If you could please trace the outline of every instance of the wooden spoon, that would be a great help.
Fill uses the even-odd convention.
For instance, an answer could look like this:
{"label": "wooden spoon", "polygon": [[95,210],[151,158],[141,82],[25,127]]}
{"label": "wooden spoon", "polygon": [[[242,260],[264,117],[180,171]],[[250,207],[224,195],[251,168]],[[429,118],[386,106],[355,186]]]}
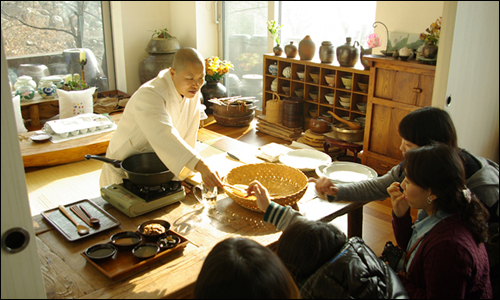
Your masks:
{"label": "wooden spoon", "polygon": [[77,222],[66,209],[63,205],[58,205],[59,209],[68,219],[74,223],[77,228],[77,230],[80,235],[84,235],[89,233],[89,229],[86,227],[77,223]]}
{"label": "wooden spoon", "polygon": [[92,226],[96,226],[100,224],[100,220],[98,218],[92,217],[92,215],[81,205],[79,205],[80,208],[90,220]]}
{"label": "wooden spoon", "polygon": [[327,112],[333,116],[333,117],[339,121],[348,125],[350,129],[355,130],[359,130],[363,128],[361,126],[357,124],[346,120],[341,118],[334,113],[330,111]]}

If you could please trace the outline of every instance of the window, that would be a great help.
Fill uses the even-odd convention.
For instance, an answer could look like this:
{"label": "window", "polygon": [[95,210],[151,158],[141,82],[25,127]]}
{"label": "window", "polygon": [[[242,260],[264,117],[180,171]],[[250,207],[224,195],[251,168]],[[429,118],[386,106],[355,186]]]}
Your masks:
{"label": "window", "polygon": [[[76,73],[81,74],[81,68],[74,56],[80,54],[76,48],[87,48],[87,64],[85,68],[85,79],[90,86],[97,86],[99,91],[105,91],[109,90],[108,75],[108,65],[104,40],[103,19],[101,1],[1,1],[1,23],[2,33],[5,43],[4,47],[9,69],[9,78],[13,85],[19,75],[30,75],[37,83],[43,75],[63,75]],[[25,64],[34,64],[38,66],[20,66]]]}
{"label": "window", "polygon": [[[331,41],[335,48],[346,43],[346,37],[352,37],[352,42],[357,41],[365,47],[365,37],[374,32],[373,25],[375,19],[376,1],[353,2],[347,1],[279,1],[278,15],[277,22],[284,25],[281,31],[280,44],[283,49],[292,40],[296,46],[306,35],[310,35],[316,45],[318,54],[322,41]],[[227,76],[225,84],[230,96],[238,95],[253,96],[262,101],[262,90],[263,54],[268,53],[267,46],[269,40],[266,22],[268,18],[270,8],[268,5],[269,1],[224,1],[222,6],[223,36],[223,58],[234,63],[234,70]],[[261,105],[258,109],[262,109]]]}

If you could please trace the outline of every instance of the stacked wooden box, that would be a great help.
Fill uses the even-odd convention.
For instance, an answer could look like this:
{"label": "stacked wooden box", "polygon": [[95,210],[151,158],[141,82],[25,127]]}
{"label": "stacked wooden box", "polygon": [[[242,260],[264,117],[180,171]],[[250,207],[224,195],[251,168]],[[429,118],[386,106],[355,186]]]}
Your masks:
{"label": "stacked wooden box", "polygon": [[302,127],[294,128],[290,128],[279,124],[268,122],[265,115],[257,115],[257,124],[256,129],[261,132],[289,141],[295,141],[301,137],[302,131]]}

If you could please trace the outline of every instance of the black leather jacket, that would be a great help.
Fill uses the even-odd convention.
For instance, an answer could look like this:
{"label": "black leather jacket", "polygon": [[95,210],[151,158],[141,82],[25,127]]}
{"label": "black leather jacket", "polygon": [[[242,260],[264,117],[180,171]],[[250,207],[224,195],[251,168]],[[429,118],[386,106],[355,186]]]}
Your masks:
{"label": "black leather jacket", "polygon": [[308,278],[300,290],[302,298],[313,299],[346,299],[350,298],[367,299],[408,299],[408,296],[401,282],[396,274],[390,267],[377,257],[373,251],[358,237],[354,237],[349,239],[342,249],[329,261]]}

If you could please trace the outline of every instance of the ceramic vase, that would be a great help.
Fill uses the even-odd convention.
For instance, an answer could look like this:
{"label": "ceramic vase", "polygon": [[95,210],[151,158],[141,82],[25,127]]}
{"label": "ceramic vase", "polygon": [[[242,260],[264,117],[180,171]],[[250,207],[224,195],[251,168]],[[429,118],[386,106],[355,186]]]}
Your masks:
{"label": "ceramic vase", "polygon": [[173,37],[165,39],[161,38],[152,38],[149,42],[141,59],[139,67],[139,73],[141,84],[142,84],[156,77],[161,70],[171,67],[175,53],[181,48],[181,44],[176,37],[172,36]]}
{"label": "ceramic vase", "polygon": [[268,69],[270,74],[274,76],[276,76],[278,73],[278,68],[277,64],[272,64],[270,65],[269,65]]}
{"label": "ceramic vase", "polygon": [[351,39],[352,38],[348,37],[346,38],[346,42],[344,45],[337,47],[337,59],[341,67],[354,67],[358,61],[359,59],[359,51],[356,47],[355,45],[360,43],[356,42],[352,46],[351,43]]}
{"label": "ceramic vase", "polygon": [[361,63],[363,66],[365,70],[369,70],[370,68],[368,61],[363,59],[363,56],[366,55],[371,55],[372,53],[372,48],[364,49],[361,45],[360,47],[360,57]]}
{"label": "ceramic vase", "polygon": [[321,46],[320,47],[319,54],[321,62],[322,63],[332,63],[334,59],[334,48],[331,42],[329,41],[323,41]]}
{"label": "ceramic vase", "polygon": [[273,53],[274,51],[275,56],[281,56],[283,52],[283,49],[279,46],[281,45],[277,44],[278,45],[273,48]]}
{"label": "ceramic vase", "polygon": [[291,41],[290,44],[285,46],[285,53],[287,58],[295,58],[297,54],[297,48],[294,44],[293,46],[293,41]]}
{"label": "ceramic vase", "polygon": [[433,59],[437,57],[438,48],[437,44],[436,46],[433,42],[429,42],[423,47],[422,52],[424,58]]}
{"label": "ceramic vase", "polygon": [[13,87],[15,91],[19,86],[20,86],[28,84],[29,85],[34,89],[38,88],[36,82],[31,78],[33,77],[24,75],[19,77],[18,77]]}
{"label": "ceramic vase", "polygon": [[15,91],[15,95],[19,95],[20,96],[20,100],[33,100],[33,99],[35,95],[35,89],[30,85],[28,81],[22,81],[18,86]]}
{"label": "ceramic vase", "polygon": [[304,39],[300,41],[298,49],[300,60],[312,60],[316,51],[316,46],[309,35],[307,35]]}
{"label": "ceramic vase", "polygon": [[42,98],[49,99],[54,98],[56,95],[56,86],[51,80],[42,78],[39,84],[38,88],[38,92]]}
{"label": "ceramic vase", "polygon": [[212,113],[213,111],[213,104],[207,100],[209,100],[215,98],[223,98],[227,97],[228,93],[227,94],[227,89],[223,84],[218,81],[206,81],[204,85],[202,86],[201,91],[203,95],[204,100],[204,104],[207,108],[206,113]]}

